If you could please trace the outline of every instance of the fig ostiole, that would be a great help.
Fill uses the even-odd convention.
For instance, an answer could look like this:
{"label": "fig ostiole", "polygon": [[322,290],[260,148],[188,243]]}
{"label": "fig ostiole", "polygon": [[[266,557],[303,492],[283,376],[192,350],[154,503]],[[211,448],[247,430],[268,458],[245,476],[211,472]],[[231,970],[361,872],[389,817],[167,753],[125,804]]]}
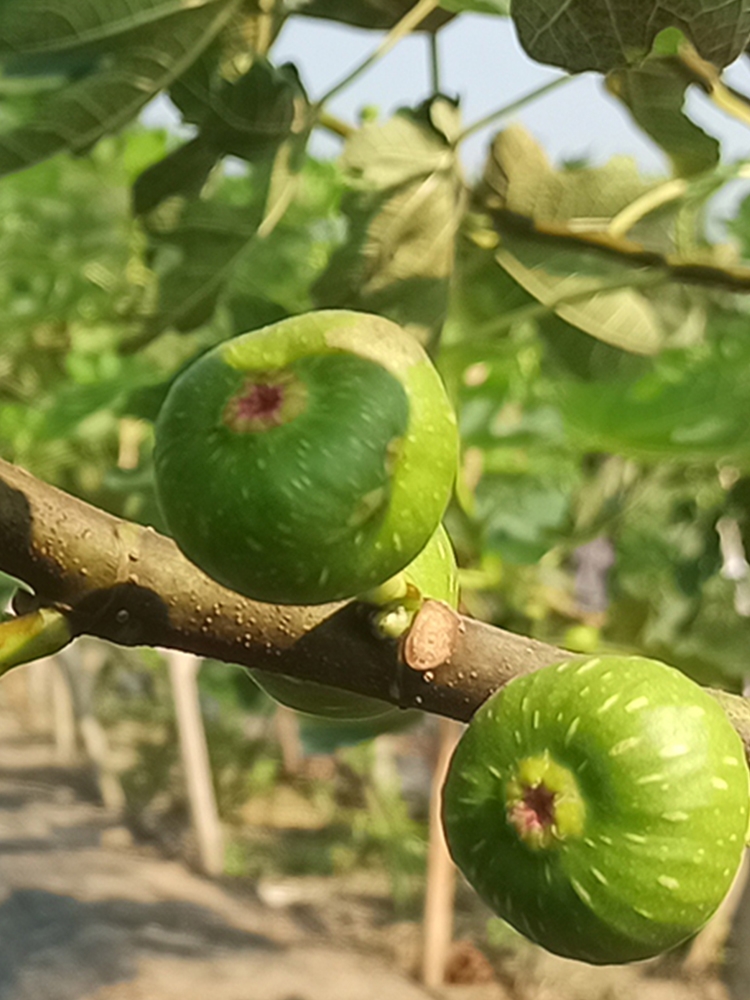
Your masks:
{"label": "fig ostiole", "polygon": [[670,949],[696,932],[714,912],[731,885],[740,864],[748,826],[748,771],[742,743],[715,699],[674,668],[641,657],[601,656],[564,662],[515,679],[490,698],[476,713],[455,750],[444,789],[443,820],[451,855],[474,888],[497,913],[533,941],[560,955],[598,964],[622,963],[644,959]]}
{"label": "fig ostiole", "polygon": [[186,556],[219,582],[251,598],[271,603],[310,604],[350,598],[377,586],[407,566],[423,548],[441,520],[452,489],[458,453],[456,418],[438,373],[417,341],[400,327],[380,317],[345,311],[323,311],[297,316],[219,344],[188,367],[173,383],[156,422],[155,471],[158,497],[171,534]]}
{"label": "fig ostiole", "polygon": [[[383,633],[381,614],[397,616],[400,608],[404,610],[406,628],[423,601],[429,598],[444,601],[456,608],[458,601],[457,567],[453,549],[445,528],[440,525],[425,547],[409,565],[375,592],[368,593],[365,598],[370,601],[380,598],[382,603],[374,611],[377,629]],[[372,719],[395,716],[401,711],[388,703],[299,678],[257,669],[251,672],[258,685],[275,700],[300,712],[337,719],[352,720]]]}

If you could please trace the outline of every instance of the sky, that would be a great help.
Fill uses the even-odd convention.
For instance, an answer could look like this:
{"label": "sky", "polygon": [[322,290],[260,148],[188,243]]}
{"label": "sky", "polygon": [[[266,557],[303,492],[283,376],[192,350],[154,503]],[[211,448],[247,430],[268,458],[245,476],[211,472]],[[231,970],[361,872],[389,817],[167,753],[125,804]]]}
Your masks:
{"label": "sky", "polygon": [[[522,121],[555,161],[584,160],[596,165],[619,153],[633,155],[645,173],[667,173],[669,164],[658,146],[632,125],[625,107],[607,94],[600,74],[580,74],[510,118],[497,122],[466,142],[462,149],[463,163],[470,177],[480,173],[490,139],[499,128],[511,121]],[[559,70],[533,62],[520,48],[510,18],[464,14],[456,18],[438,34],[443,93],[460,97],[463,120],[467,125],[561,75]],[[297,17],[286,23],[272,53],[275,62],[294,61],[311,98],[316,99],[362,60],[378,43],[381,33],[349,28],[333,22]],[[415,104],[430,94],[428,46],[423,35],[407,38],[330,104],[331,113],[355,123],[362,107],[375,105],[384,116],[401,106]],[[722,142],[724,160],[750,159],[750,129],[716,110],[706,96],[691,88],[686,105],[692,118]],[[750,95],[750,65],[745,58],[728,69],[725,76],[730,83]],[[719,196],[719,214],[732,213],[735,202],[750,189],[746,182],[737,182]],[[316,156],[335,156],[341,145],[333,138],[317,133],[310,148]],[[145,119],[155,124],[165,124],[169,116],[163,99],[149,109]]]}
{"label": "sky", "polygon": [[[443,92],[460,96],[464,120],[468,124],[499,107],[561,75],[559,70],[533,62],[518,45],[511,19],[466,14],[456,18],[438,34]],[[606,93],[600,74],[589,73],[580,75],[516,115],[556,159],[586,159],[598,163],[622,152],[633,154],[645,170],[665,170],[667,165],[659,147],[632,126],[626,109]],[[287,23],[274,49],[276,61],[294,60],[310,93],[314,98],[361,60],[373,47],[380,35],[312,19],[296,18]],[[412,104],[429,95],[428,55],[425,37],[415,36],[404,41],[349,89],[332,102],[331,111],[353,121],[362,105],[376,104],[384,114],[404,104]],[[716,112],[703,95],[691,94],[688,107],[696,119],[711,124],[711,130],[725,142],[725,154],[730,159],[750,156],[750,130]],[[483,159],[489,138],[500,126],[496,124],[467,143],[464,154],[468,169],[477,168]],[[727,72],[729,81],[750,93],[750,70],[739,62]]]}

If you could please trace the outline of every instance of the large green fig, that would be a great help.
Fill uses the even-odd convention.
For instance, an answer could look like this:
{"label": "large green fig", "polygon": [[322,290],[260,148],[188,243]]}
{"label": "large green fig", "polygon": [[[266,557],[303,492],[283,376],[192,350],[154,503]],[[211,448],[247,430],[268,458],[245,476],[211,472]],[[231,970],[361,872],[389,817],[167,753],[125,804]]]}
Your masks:
{"label": "large green fig", "polygon": [[675,669],[641,657],[603,656],[565,662],[516,679],[490,698],[476,713],[454,753],[444,791],[443,820],[452,856],[473,886],[496,912],[532,940],[561,955],[599,964],[637,961],[668,950],[698,930],[717,908],[738,870],[748,825],[748,772],[742,743],[715,699]]}
{"label": "large green fig", "polygon": [[[391,718],[403,713],[386,702],[275,672],[252,670],[252,675],[262,689],[276,700],[290,708],[306,713],[335,719],[358,720],[385,717]],[[403,595],[387,603],[388,613],[397,616],[400,609],[404,609],[408,614],[427,598],[444,601],[455,608],[458,602],[458,577],[455,556],[450,540],[444,527],[440,525],[423,550],[393,581],[393,590]]]}
{"label": "large green fig", "polygon": [[197,360],[174,381],[157,420],[155,458],[157,493],[170,530],[186,556],[221,583],[256,600],[279,603],[318,603],[352,597],[378,585],[406,566],[423,548],[439,523],[449,498],[457,462],[456,420],[439,375],[416,340],[396,325],[380,317],[345,311],[323,311],[295,317],[222,343]]}

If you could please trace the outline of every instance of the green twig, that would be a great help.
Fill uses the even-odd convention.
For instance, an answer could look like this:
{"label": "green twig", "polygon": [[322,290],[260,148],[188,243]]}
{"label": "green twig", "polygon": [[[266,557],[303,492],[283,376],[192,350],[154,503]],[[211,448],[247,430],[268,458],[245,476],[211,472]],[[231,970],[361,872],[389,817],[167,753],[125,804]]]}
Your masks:
{"label": "green twig", "polygon": [[563,75],[548,83],[541,86],[512,102],[499,108],[465,128],[458,138],[459,143],[501,118],[514,113],[536,100],[571,80],[573,76]]}
{"label": "green twig", "polygon": [[608,236],[621,237],[628,233],[633,227],[647,215],[669,203],[683,197],[689,188],[689,182],[683,178],[674,178],[649,190],[629,204],[614,216],[607,227]]}
{"label": "green twig", "polygon": [[429,14],[439,6],[439,0],[419,0],[402,19],[395,24],[372,53],[337,83],[332,86],[316,103],[316,107],[320,108],[388,53],[395,45],[414,31]]}
{"label": "green twig", "polygon": [[431,88],[433,96],[441,93],[440,55],[439,50],[437,33],[433,32],[428,34]]}

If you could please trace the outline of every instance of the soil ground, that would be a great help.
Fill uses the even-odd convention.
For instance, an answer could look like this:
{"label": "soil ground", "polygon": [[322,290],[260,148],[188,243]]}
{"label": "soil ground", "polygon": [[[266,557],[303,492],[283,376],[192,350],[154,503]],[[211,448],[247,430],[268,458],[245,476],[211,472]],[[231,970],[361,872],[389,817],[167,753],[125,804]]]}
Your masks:
{"label": "soil ground", "polygon": [[394,924],[383,917],[388,898],[353,880],[302,878],[263,883],[254,888],[204,879],[179,861],[166,859],[153,849],[135,846],[128,832],[98,804],[95,789],[86,768],[60,767],[48,742],[25,735],[7,710],[0,707],[0,1000],[371,1000],[598,1000],[727,1000],[717,979],[668,978],[663,966],[597,969],[556,959],[532,947],[511,951],[502,967],[493,969],[470,944],[459,945],[453,960],[469,969],[467,978],[495,980],[447,987],[435,994],[425,990],[410,975],[418,959],[419,929],[415,923]]}

